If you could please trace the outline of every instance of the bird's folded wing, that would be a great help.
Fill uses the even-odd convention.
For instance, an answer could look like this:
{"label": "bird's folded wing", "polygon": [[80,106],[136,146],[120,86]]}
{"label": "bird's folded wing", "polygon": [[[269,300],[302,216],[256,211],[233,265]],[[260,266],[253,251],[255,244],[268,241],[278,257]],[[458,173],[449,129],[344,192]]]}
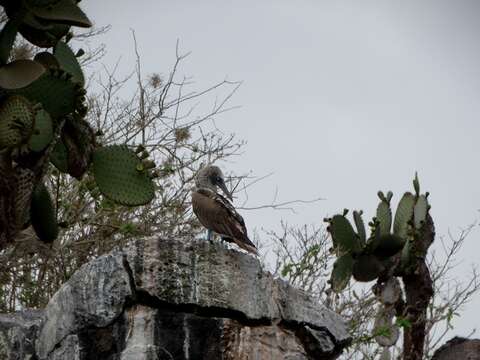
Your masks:
{"label": "bird's folded wing", "polygon": [[238,245],[247,250],[256,253],[255,245],[249,240],[246,227],[243,218],[238,213],[230,202],[224,197],[209,190],[200,189],[192,193],[192,204],[194,212],[200,221],[206,228],[210,229],[219,234],[233,239]]}

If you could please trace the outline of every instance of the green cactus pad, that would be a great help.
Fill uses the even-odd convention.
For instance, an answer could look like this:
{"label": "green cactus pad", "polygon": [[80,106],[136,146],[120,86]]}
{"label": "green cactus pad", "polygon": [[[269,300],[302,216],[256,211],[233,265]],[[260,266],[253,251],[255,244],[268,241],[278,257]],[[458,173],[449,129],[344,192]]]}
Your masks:
{"label": "green cactus pad", "polygon": [[33,121],[35,114],[35,109],[26,98],[19,96],[9,96],[3,103],[0,108],[0,149],[7,148],[16,147],[27,141],[32,132],[33,125]]}
{"label": "green cactus pad", "polygon": [[12,48],[15,41],[18,30],[18,26],[16,21],[10,19],[4,26],[0,33],[0,63],[1,65],[5,64],[8,60]]}
{"label": "green cactus pad", "polygon": [[404,247],[405,243],[405,239],[393,234],[384,234],[379,237],[376,248],[372,251],[374,255],[381,259],[387,258],[396,254]]}
{"label": "green cactus pad", "polygon": [[350,254],[345,254],[336,260],[333,266],[331,277],[331,285],[333,290],[338,293],[344,290],[348,284],[350,280],[352,273],[354,261]]}
{"label": "green cactus pad", "polygon": [[58,61],[54,55],[48,52],[44,51],[44,52],[37,53],[34,58],[35,61],[41,64],[47,69],[58,69],[60,66],[58,62]]}
{"label": "green cactus pad", "polygon": [[92,26],[91,22],[82,10],[77,5],[75,1],[71,0],[59,0],[47,6],[30,6],[30,11],[37,17],[43,20],[47,20],[50,22],[70,25],[82,27],[88,27]]}
{"label": "green cactus pad", "polygon": [[362,212],[360,211],[353,211],[353,216],[357,231],[362,247],[363,247],[366,241],[366,231],[364,222],[362,218]]}
{"label": "green cactus pad", "polygon": [[420,195],[417,200],[414,209],[414,221],[415,227],[416,229],[420,229],[425,221],[427,216],[428,210],[428,201],[426,196],[424,195]]}
{"label": "green cactus pad", "polygon": [[124,205],[133,206],[144,205],[151,201],[154,196],[154,185],[149,177],[147,172],[141,172],[136,169],[141,160],[136,155],[133,151],[129,150],[126,146],[118,145],[113,145],[106,147],[99,148],[94,152],[93,159],[93,172],[95,179],[100,191],[108,198],[116,202]]}
{"label": "green cactus pad", "polygon": [[58,118],[73,112],[77,105],[77,100],[81,97],[82,89],[79,85],[71,81],[71,76],[61,70],[49,69],[45,74],[28,86],[17,90],[13,93],[24,96],[33,102],[39,102],[52,118]]}
{"label": "green cactus pad", "polygon": [[415,196],[409,192],[406,192],[401,199],[398,205],[395,215],[394,224],[393,226],[394,234],[399,236],[406,239],[408,227],[408,223],[412,220],[415,203]]}
{"label": "green cactus pad", "polygon": [[40,64],[32,60],[17,60],[1,67],[0,68],[0,87],[4,89],[9,90],[19,89],[29,85],[42,76],[45,72],[45,68]]}
{"label": "green cactus pad", "polygon": [[48,144],[52,141],[53,137],[53,130],[52,121],[49,114],[45,110],[41,109],[36,113],[33,132],[30,138],[28,143],[31,150],[37,152],[41,151],[46,148]]}
{"label": "green cactus pad", "polygon": [[330,221],[330,225],[328,228],[331,234],[334,246],[340,256],[346,253],[357,253],[361,251],[362,245],[358,235],[354,231],[352,226],[346,217],[342,215],[334,215]]}
{"label": "green cactus pad", "polygon": [[56,144],[51,154],[50,155],[50,161],[59,171],[63,173],[67,173],[68,171],[68,155],[67,150],[64,143],[59,139]]}
{"label": "green cactus pad", "polygon": [[375,280],[380,274],[384,269],[383,265],[379,259],[373,255],[367,254],[362,254],[354,262],[352,274],[355,280],[362,282],[367,282]]}
{"label": "green cactus pad", "polygon": [[54,49],[54,55],[63,70],[72,75],[72,81],[76,82],[83,86],[85,81],[83,72],[79,63],[75,55],[69,46],[63,41],[59,41]]}
{"label": "green cactus pad", "polygon": [[15,204],[16,224],[17,228],[22,229],[29,225],[28,224],[30,220],[30,208],[32,193],[34,186],[35,176],[34,172],[29,169],[18,167],[15,170],[15,181],[16,185],[15,196]]}
{"label": "green cactus pad", "polygon": [[35,232],[40,240],[46,243],[51,243],[58,237],[58,227],[55,210],[48,190],[43,183],[39,183],[35,188],[32,194],[30,213],[30,218],[33,229],[34,228]]}
{"label": "green cactus pad", "polygon": [[382,199],[384,200],[381,200],[377,208],[376,212],[376,216],[377,220],[379,223],[380,234],[384,235],[385,234],[389,234],[390,232],[392,220],[392,213],[390,208],[390,204],[388,203],[386,198]]}
{"label": "green cactus pad", "polygon": [[401,255],[401,263],[400,261],[401,267],[402,269],[407,270],[411,260],[412,246],[412,240],[408,238],[402,250]]}
{"label": "green cactus pad", "polygon": [[54,46],[60,39],[68,33],[70,29],[70,25],[58,24],[52,24],[48,30],[40,30],[27,24],[23,24],[19,27],[19,31],[24,38],[33,44],[39,47],[44,48],[50,48]]}

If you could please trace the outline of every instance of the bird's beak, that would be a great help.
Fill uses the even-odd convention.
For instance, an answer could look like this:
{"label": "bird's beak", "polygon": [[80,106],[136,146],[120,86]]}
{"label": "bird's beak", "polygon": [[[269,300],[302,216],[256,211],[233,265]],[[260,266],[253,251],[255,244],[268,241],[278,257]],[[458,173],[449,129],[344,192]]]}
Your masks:
{"label": "bird's beak", "polygon": [[224,181],[221,181],[218,185],[220,188],[224,193],[230,201],[233,201],[233,199],[232,195],[229,190],[228,190]]}

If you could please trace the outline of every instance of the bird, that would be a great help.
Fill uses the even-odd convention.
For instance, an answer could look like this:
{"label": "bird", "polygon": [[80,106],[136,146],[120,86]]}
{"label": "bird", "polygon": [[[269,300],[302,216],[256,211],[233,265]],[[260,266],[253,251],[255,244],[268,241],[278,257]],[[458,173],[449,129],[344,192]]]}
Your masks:
{"label": "bird", "polygon": [[[257,249],[248,237],[247,230],[244,220],[230,201],[234,201],[232,195],[226,186],[223,174],[220,168],[214,165],[208,165],[201,168],[198,172],[195,178],[195,186],[192,191],[192,205],[193,211],[202,225],[208,230],[208,240],[210,240],[212,231],[218,234],[225,241],[235,243],[241,248],[255,255],[258,255]],[[222,190],[225,196],[218,193],[218,187]]]}

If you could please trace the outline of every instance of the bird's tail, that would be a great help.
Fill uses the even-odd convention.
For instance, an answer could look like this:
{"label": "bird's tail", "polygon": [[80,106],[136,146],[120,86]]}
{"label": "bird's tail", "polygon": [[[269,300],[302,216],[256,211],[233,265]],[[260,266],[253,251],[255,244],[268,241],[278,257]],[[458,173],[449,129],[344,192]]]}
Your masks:
{"label": "bird's tail", "polygon": [[246,237],[244,239],[240,239],[228,237],[222,237],[222,240],[229,242],[232,242],[236,244],[243,249],[255,255],[258,255],[258,251],[254,244]]}

